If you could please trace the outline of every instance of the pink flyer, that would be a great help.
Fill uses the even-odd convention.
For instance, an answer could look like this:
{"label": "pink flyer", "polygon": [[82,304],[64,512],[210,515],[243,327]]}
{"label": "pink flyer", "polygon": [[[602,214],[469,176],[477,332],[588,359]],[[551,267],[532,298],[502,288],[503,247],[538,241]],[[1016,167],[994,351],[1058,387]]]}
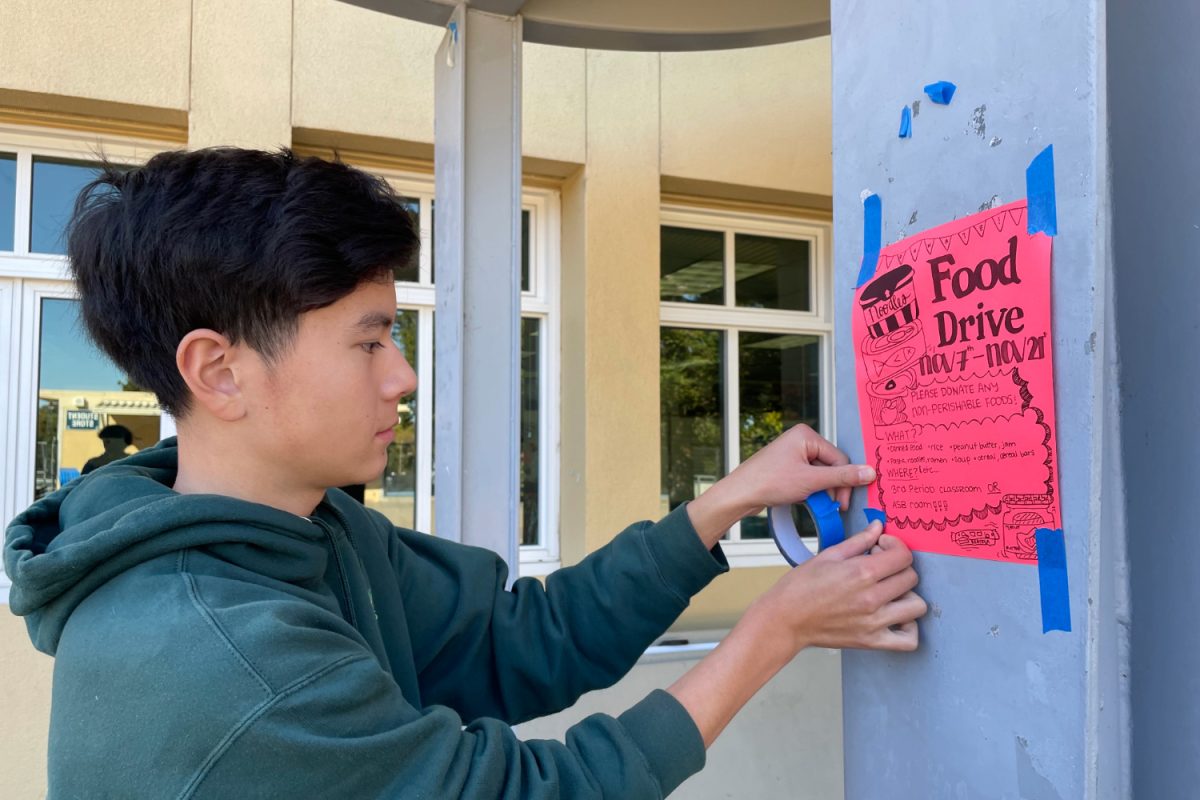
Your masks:
{"label": "pink flyer", "polygon": [[1025,199],[934,228],[881,249],[874,274],[857,289],[852,312],[859,405],[867,460],[880,474],[869,493],[869,505],[885,512],[888,530],[916,550],[978,558],[1037,563],[1036,529],[1061,527],[1053,382],[1050,286],[1052,237],[1027,233]]}

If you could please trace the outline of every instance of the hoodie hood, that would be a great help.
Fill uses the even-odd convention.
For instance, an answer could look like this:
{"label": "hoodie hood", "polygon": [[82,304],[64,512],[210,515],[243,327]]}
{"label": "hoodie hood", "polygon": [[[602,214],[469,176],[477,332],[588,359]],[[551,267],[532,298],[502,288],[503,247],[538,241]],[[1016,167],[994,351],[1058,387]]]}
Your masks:
{"label": "hoodie hood", "polygon": [[179,460],[175,437],[81,477],[35,503],[10,523],[5,536],[4,567],[12,582],[9,604],[13,613],[25,617],[31,640],[39,650],[54,656],[63,629],[73,610],[89,595],[121,573],[147,561],[185,549],[201,547],[216,551],[222,558],[277,579],[300,584],[319,581],[325,570],[327,555],[321,530],[304,518],[267,506],[220,495],[180,494],[172,490]]}

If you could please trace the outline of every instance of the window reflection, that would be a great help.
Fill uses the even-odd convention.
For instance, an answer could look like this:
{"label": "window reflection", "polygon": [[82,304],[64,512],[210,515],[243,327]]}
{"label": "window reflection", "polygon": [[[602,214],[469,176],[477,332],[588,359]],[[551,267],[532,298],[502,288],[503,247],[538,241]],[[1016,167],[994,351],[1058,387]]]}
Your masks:
{"label": "window reflection", "polygon": [[520,544],[527,546],[540,544],[539,501],[540,434],[539,427],[540,381],[540,320],[533,318],[521,318],[520,424],[520,451],[518,528],[520,532]]}
{"label": "window reflection", "polygon": [[77,197],[84,186],[95,178],[98,172],[98,165],[88,162],[41,158],[34,158],[33,163],[33,175],[30,244],[31,252],[51,254],[66,254],[65,230],[68,223]]}
{"label": "window reflection", "polygon": [[0,251],[14,251],[15,209],[16,185],[16,160],[14,155],[10,154],[0,153]]}
{"label": "window reflection", "polygon": [[[802,334],[741,332],[738,339],[740,412],[739,417],[740,460],[745,460],[794,425],[804,423],[818,430],[820,425],[819,363],[820,353],[819,336]],[[742,521],[741,539],[769,538],[765,512]],[[807,535],[812,526],[811,518],[805,515],[796,517],[802,533]]]}
{"label": "window reflection", "polygon": [[155,395],[136,385],[89,341],[84,331],[77,301],[64,299],[42,299],[39,344],[38,403],[36,424],[34,500],[81,475],[90,462],[92,469],[158,442],[161,412]]}
{"label": "window reflection", "polygon": [[[366,485],[363,498],[364,504],[381,512],[395,525],[411,529],[415,528],[415,503],[417,448],[416,435],[417,393],[401,398],[398,408],[399,421],[395,427],[392,442],[388,447],[388,461],[382,475]],[[397,310],[392,329],[392,338],[415,371],[417,364],[418,312],[414,310]]]}
{"label": "window reflection", "polygon": [[[393,267],[394,281],[401,282],[419,282],[419,259],[413,258],[411,264]],[[420,199],[405,199],[402,204],[408,212],[412,215],[414,227],[419,227],[420,213]]]}
{"label": "window reflection", "polygon": [[699,230],[662,226],[660,233],[660,299],[664,301],[721,305],[724,301],[724,234],[718,231]]}
{"label": "window reflection", "polygon": [[806,311],[811,310],[810,247],[808,241],[744,234],[735,234],[735,287],[736,305],[742,307]]}
{"label": "window reflection", "polygon": [[521,215],[521,291],[530,291],[530,228],[531,216],[529,210],[522,210]]}
{"label": "window reflection", "polygon": [[661,395],[660,399],[662,494],[664,513],[697,496],[724,475],[725,455],[723,427],[724,403],[722,356],[723,333],[719,331],[663,327],[660,336]]}

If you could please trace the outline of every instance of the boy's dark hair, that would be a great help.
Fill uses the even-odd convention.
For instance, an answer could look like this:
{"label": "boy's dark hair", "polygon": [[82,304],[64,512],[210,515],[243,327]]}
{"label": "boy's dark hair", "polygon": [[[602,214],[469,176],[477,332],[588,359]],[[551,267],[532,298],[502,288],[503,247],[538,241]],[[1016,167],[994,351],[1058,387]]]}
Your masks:
{"label": "boy's dark hair", "polygon": [[99,176],[80,192],[68,230],[68,259],[81,299],[82,318],[91,337],[134,382],[155,392],[163,409],[179,417],[187,413],[191,397],[175,363],[177,345],[190,330],[215,329],[235,343],[244,341],[270,362],[283,353],[297,330],[299,314],[333,304],[367,280],[390,280],[393,268],[409,266],[420,248],[417,229],[401,198],[383,180],[343,164],[294,155],[289,149],[272,152],[231,148],[162,152],[137,169],[105,164]]}
{"label": "boy's dark hair", "polygon": [[118,424],[104,426],[98,433],[98,438],[102,439],[111,438],[122,438],[126,446],[131,445],[133,440],[132,432],[125,426]]}

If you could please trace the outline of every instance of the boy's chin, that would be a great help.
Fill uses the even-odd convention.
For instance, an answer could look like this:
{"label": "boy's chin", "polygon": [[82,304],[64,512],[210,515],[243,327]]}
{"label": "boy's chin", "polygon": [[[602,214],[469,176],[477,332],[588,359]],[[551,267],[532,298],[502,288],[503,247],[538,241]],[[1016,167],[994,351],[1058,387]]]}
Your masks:
{"label": "boy's chin", "polygon": [[369,463],[364,464],[353,470],[348,470],[344,480],[337,484],[339,486],[346,486],[364,484],[368,484],[380,478],[386,468],[387,462],[386,456],[377,460],[377,465]]}

